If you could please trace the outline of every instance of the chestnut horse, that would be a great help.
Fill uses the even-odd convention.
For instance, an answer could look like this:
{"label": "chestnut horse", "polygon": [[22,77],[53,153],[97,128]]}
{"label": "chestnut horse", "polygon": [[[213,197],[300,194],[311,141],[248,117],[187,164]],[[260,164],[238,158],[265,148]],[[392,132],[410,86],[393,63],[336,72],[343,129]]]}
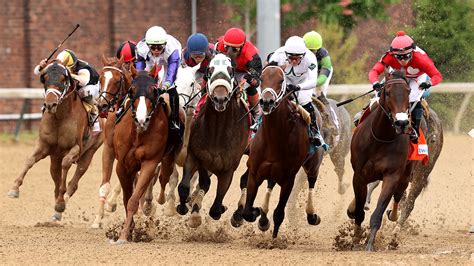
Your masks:
{"label": "chestnut horse", "polygon": [[148,186],[152,183],[158,164],[162,164],[159,176],[160,183],[167,184],[174,167],[175,149],[168,147],[168,113],[165,108],[163,92],[159,90],[153,77],[156,70],[156,66],[152,68],[150,72],[142,71],[137,74],[135,69],[132,65],[131,70],[133,76],[136,76],[132,82],[129,93],[130,99],[130,107],[123,117],[122,121],[114,127],[113,145],[117,162],[116,171],[123,189],[123,200],[126,211],[126,219],[119,238],[115,243],[122,244],[129,240],[130,233],[133,228],[133,216],[138,210],[139,202]]}
{"label": "chestnut horse", "polygon": [[[38,138],[36,142],[33,154],[28,158],[22,171],[8,194],[12,198],[19,198],[19,188],[23,183],[26,173],[35,163],[49,155],[51,159],[50,172],[55,185],[54,195],[56,200],[54,213],[52,219],[57,221],[61,220],[67,201],[77,190],[79,181],[88,168],[95,152],[103,143],[103,133],[92,135],[88,123],[88,115],[75,88],[75,84],[68,69],[60,61],[53,61],[41,72],[41,81],[45,88],[44,111],[41,121]],[[73,162],[77,164],[73,178],[66,187],[67,174]]]}
{"label": "chestnut horse", "polygon": [[[281,186],[280,198],[273,215],[274,225],[273,238],[276,238],[285,215],[285,208],[294,184],[296,174],[302,165],[306,173],[309,185],[309,191],[306,211],[308,223],[312,225],[320,224],[320,218],[314,211],[313,202],[314,189],[323,156],[324,149],[318,149],[312,154],[308,155],[309,144],[308,123],[303,119],[298,106],[289,99],[286,89],[285,74],[283,68],[279,66],[269,65],[262,72],[261,81],[262,92],[260,102],[263,112],[262,124],[251,143],[249,157],[247,162],[249,174],[247,184],[247,195],[242,215],[246,221],[253,222],[260,214],[259,228],[264,231],[269,228],[269,222],[267,218],[268,207],[260,209],[252,207],[259,187],[265,179],[275,182]],[[232,216],[232,224],[237,227],[241,222],[241,206]],[[322,122],[318,111],[317,116],[317,123],[321,129]]]}
{"label": "chestnut horse", "polygon": [[403,194],[408,185],[409,178],[417,162],[407,160],[409,148],[409,136],[407,132],[409,128],[409,99],[410,89],[406,80],[401,72],[396,71],[392,74],[386,73],[386,81],[381,93],[379,103],[363,122],[354,131],[351,144],[351,163],[354,171],[353,184],[355,199],[350,205],[347,211],[348,216],[355,221],[355,231],[354,240],[358,242],[362,233],[361,224],[365,218],[364,207],[367,191],[367,184],[379,180],[383,180],[383,185],[376,208],[373,213],[370,220],[370,234],[366,250],[373,251],[376,234],[381,225],[383,214],[393,195],[394,201],[394,211],[391,216],[396,215],[396,210]]}
{"label": "chestnut horse", "polygon": [[210,178],[208,171],[216,175],[218,180],[216,197],[208,215],[217,221],[226,209],[222,204],[223,199],[232,181],[234,172],[237,168],[248,143],[250,120],[240,118],[245,116],[247,109],[238,86],[233,86],[233,71],[230,59],[222,54],[218,54],[210,61],[209,70],[210,78],[207,85],[208,94],[207,99],[191,127],[188,150],[183,172],[183,178],[178,188],[180,203],[177,207],[177,212],[182,215],[188,212],[186,204],[190,191],[190,179],[197,170],[199,174],[199,191],[191,204],[192,212],[189,226],[196,227],[201,224],[202,219],[199,213],[203,198],[209,189],[210,183]]}

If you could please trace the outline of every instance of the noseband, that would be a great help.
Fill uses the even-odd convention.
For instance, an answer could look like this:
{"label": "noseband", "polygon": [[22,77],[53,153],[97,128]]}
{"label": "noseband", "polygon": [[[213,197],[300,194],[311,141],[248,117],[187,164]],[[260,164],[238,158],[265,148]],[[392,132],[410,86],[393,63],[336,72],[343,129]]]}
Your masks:
{"label": "noseband", "polygon": [[135,101],[140,97],[143,96],[148,99],[152,102],[152,106],[151,110],[147,113],[146,118],[147,120],[151,119],[152,116],[157,108],[160,96],[161,95],[166,92],[158,88],[157,84],[154,83],[152,87],[152,88],[155,93],[152,96],[144,87],[138,88],[136,95],[132,95],[132,91],[129,92],[129,97],[131,101],[132,118],[135,120],[137,111],[134,105]]}
{"label": "noseband", "polygon": [[283,76],[283,81],[281,85],[281,89],[279,93],[277,94],[275,90],[273,88],[269,87],[270,88],[265,88],[261,93],[262,97],[267,92],[271,94],[275,100],[274,104],[270,107],[270,112],[269,110],[268,114],[272,112],[277,109],[285,96],[286,90],[286,78],[285,73],[281,67],[277,66],[267,66],[262,72],[262,77],[264,73],[268,68],[276,68],[280,70]]}
{"label": "noseband", "polygon": [[[109,92],[106,90],[102,91],[99,95],[99,99],[104,99],[107,103],[107,109],[113,111],[114,111],[114,107],[113,107],[121,97],[125,95],[121,93],[123,90],[125,85],[124,81],[124,77],[125,75],[122,70],[116,67],[110,66],[106,66],[102,68],[105,70],[114,70],[119,72],[120,74],[120,78],[119,83],[118,92],[114,94]],[[109,101],[106,96],[108,95],[112,95],[112,100]]]}
{"label": "noseband", "polygon": [[[57,97],[58,101],[58,105],[62,102],[68,93],[71,86],[71,76],[69,70],[65,67],[59,64],[55,63],[52,64],[55,64],[51,66],[57,66],[64,68],[64,73],[62,74],[66,77],[65,81],[64,81],[59,84],[50,84],[49,80],[48,81],[44,81],[44,75],[48,74],[50,74],[46,72],[41,75],[41,78],[43,82],[45,91],[44,94],[44,98],[46,98],[49,94],[53,94]],[[49,88],[50,85],[52,85],[56,86],[61,89],[63,90],[61,91],[55,88]],[[47,70],[50,66],[47,66],[45,70]]]}

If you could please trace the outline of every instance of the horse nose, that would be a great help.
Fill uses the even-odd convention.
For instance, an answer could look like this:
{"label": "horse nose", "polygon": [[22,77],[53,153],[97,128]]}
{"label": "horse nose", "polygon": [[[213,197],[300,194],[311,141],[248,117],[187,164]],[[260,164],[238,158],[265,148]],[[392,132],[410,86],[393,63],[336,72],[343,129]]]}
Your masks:
{"label": "horse nose", "polygon": [[395,125],[403,128],[404,127],[408,126],[409,122],[408,120],[396,120],[395,123]]}

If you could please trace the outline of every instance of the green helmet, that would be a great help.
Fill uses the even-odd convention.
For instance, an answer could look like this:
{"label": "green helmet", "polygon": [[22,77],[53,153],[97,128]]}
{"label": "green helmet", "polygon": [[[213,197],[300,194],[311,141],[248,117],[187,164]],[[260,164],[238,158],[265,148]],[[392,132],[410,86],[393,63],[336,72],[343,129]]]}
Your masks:
{"label": "green helmet", "polygon": [[309,31],[311,32],[307,32],[303,37],[305,43],[307,48],[311,50],[317,50],[321,48],[322,46],[322,38],[320,34],[315,31]]}

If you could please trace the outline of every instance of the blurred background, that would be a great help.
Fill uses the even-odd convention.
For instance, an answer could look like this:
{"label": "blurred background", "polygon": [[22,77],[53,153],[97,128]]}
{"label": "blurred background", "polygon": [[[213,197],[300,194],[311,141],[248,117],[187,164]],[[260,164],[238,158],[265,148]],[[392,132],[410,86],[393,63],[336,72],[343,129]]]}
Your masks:
{"label": "blurred background", "polygon": [[[164,27],[168,33],[174,36],[185,46],[186,39],[194,31],[205,33],[213,43],[231,27],[239,27],[245,30],[249,40],[258,46],[258,17],[262,10],[258,11],[256,6],[271,8],[276,2],[279,7],[280,41],[275,47],[282,45],[290,35],[303,35],[306,31],[315,30],[322,34],[324,47],[328,49],[334,66],[333,84],[367,84],[367,73],[376,61],[384,54],[397,31],[404,30],[429,54],[444,77],[444,83],[460,83],[461,90],[453,89],[453,93],[434,93],[427,99],[443,121],[444,128],[449,131],[454,130],[455,118],[459,117],[457,132],[466,132],[473,128],[474,102],[470,98],[474,90],[473,81],[474,68],[473,29],[474,0],[455,0],[451,1],[435,0],[268,0],[171,0],[149,1],[117,0],[89,0],[73,1],[51,0],[20,0],[14,1],[0,0],[0,90],[12,88],[41,88],[39,78],[33,75],[33,69],[42,59],[47,57],[77,24],[82,25],[62,47],[74,50],[79,57],[98,69],[102,68],[101,55],[113,56],[120,43],[126,40],[140,41],[149,27],[156,25]],[[7,134],[18,132],[37,131],[42,100],[38,99],[0,94],[0,132]],[[358,111],[368,100],[362,99],[347,105],[352,115]],[[351,97],[350,93],[343,95],[331,95],[331,86],[328,94],[333,98],[339,99]],[[24,123],[17,123],[21,117]],[[266,54],[261,54],[261,58],[266,58]]]}

